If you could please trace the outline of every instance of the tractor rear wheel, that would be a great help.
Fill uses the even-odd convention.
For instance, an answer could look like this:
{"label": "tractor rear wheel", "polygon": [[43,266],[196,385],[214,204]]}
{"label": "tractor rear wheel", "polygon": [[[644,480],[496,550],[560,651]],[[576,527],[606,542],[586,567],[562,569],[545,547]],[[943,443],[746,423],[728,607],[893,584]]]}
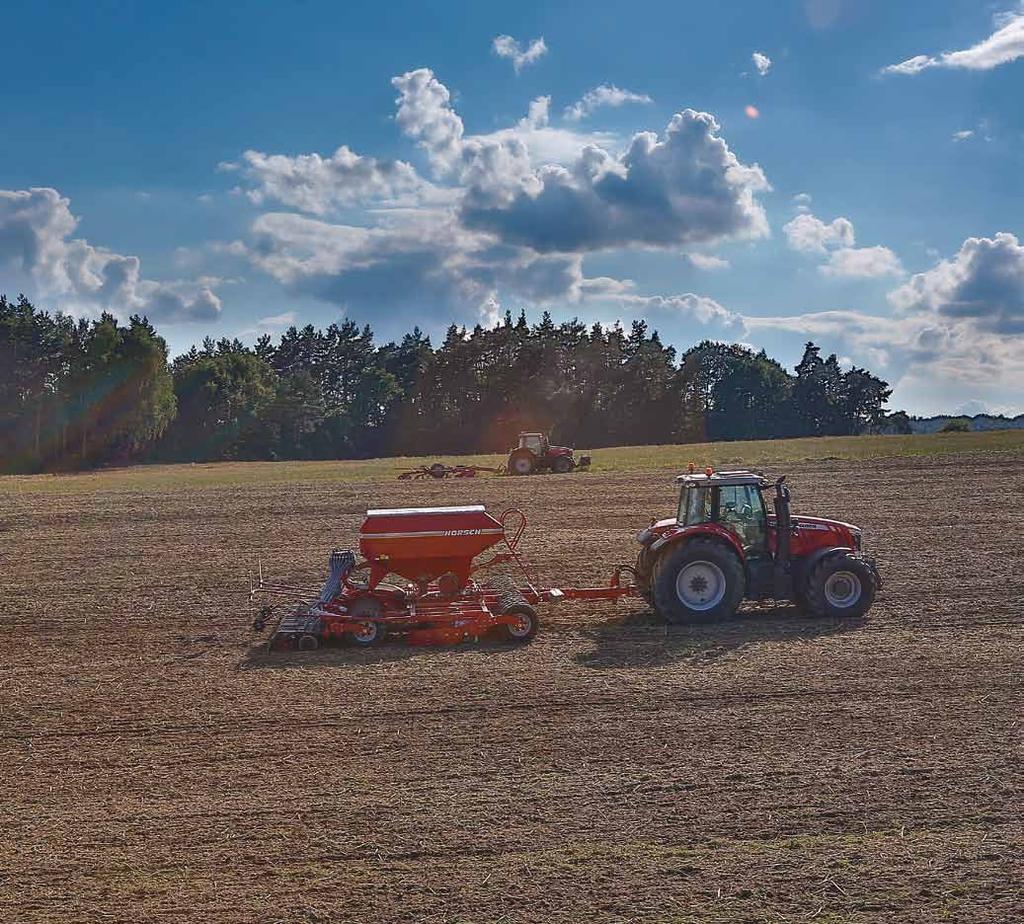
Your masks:
{"label": "tractor rear wheel", "polygon": [[802,595],[803,606],[807,614],[813,617],[855,618],[864,615],[873,603],[877,589],[877,581],[871,569],[863,560],[846,553],[839,553],[826,557],[812,567],[807,577]]}
{"label": "tractor rear wheel", "polygon": [[527,449],[517,449],[510,454],[507,465],[509,473],[515,475],[527,475],[532,474],[536,466],[536,460],[532,452]]}
{"label": "tractor rear wheel", "polygon": [[691,539],[666,551],[657,563],[652,583],[655,608],[666,621],[673,624],[704,623],[731,616],[739,606],[745,592],[745,577],[742,565],[736,554],[720,542],[704,539]]}

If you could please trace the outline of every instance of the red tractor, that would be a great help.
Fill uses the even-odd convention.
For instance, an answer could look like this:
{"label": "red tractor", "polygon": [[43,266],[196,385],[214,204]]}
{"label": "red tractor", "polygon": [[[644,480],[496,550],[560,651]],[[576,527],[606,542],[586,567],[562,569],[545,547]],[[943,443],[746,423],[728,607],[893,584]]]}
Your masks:
{"label": "red tractor", "polygon": [[543,471],[549,471],[557,473],[568,473],[577,468],[586,468],[591,464],[590,456],[581,456],[578,460],[573,457],[573,448],[550,445],[546,434],[538,432],[523,432],[519,434],[517,447],[509,451],[506,470],[512,475],[527,475]]}
{"label": "red tractor", "polygon": [[[873,560],[861,554],[861,529],[832,519],[790,515],[790,496],[783,477],[774,482],[750,471],[696,472],[678,476],[681,490],[677,517],[654,522],[636,535],[641,547],[636,568],[639,587],[661,616],[671,623],[705,622],[732,615],[743,599],[792,600],[811,616],[859,617],[869,609],[882,582]],[[764,494],[772,490],[772,513],[768,510]]]}

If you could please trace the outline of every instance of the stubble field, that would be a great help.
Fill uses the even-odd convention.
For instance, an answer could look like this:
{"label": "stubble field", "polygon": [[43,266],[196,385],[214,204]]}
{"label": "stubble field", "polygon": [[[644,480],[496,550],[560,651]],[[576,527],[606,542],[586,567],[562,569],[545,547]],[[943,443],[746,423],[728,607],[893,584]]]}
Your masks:
{"label": "stubble field", "polygon": [[247,628],[248,569],[259,553],[274,576],[319,588],[330,547],[351,545],[366,507],[484,502],[493,511],[519,505],[531,518],[523,549],[551,583],[605,581],[613,565],[633,559],[635,530],[675,505],[671,470],[400,483],[389,474],[345,482],[344,467],[263,466],[261,477],[198,480],[165,468],[147,477],[0,481],[0,921],[400,921],[473,922],[672,921],[1021,921],[1024,664],[1024,452],[1018,450],[765,464],[769,475],[788,471],[796,510],[858,522],[886,583],[868,619],[847,624],[804,619],[788,608],[746,607],[734,621],[701,629],[662,627],[640,602],[546,606],[538,639],[527,647],[335,649],[311,654],[266,655]]}

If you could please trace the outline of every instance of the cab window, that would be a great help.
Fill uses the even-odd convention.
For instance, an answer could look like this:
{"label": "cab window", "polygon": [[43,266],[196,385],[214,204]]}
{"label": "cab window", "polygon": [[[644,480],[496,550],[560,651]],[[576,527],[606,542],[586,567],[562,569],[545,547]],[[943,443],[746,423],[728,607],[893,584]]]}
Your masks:
{"label": "cab window", "polygon": [[677,522],[685,526],[708,522],[711,520],[711,491],[707,487],[690,485],[682,493],[680,499],[680,508],[678,512]]}
{"label": "cab window", "polygon": [[762,495],[756,487],[751,485],[720,487],[718,508],[716,520],[735,533],[746,550],[763,549],[766,544],[766,522]]}

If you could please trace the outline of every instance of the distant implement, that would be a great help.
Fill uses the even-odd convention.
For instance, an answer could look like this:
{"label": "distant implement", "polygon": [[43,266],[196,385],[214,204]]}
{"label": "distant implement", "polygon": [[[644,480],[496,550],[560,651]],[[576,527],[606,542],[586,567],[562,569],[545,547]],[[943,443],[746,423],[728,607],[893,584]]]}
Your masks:
{"label": "distant implement", "polygon": [[526,475],[544,473],[566,474],[578,469],[587,469],[591,464],[591,458],[585,454],[575,458],[573,448],[551,445],[546,434],[541,432],[520,432],[518,439],[518,445],[509,450],[505,466],[497,468],[477,465],[447,465],[441,462],[420,466],[401,472],[398,476],[399,480],[466,478],[475,477],[479,474],[499,474]]}
{"label": "distant implement", "polygon": [[501,474],[504,470],[499,468],[471,465],[459,465],[449,466],[439,462],[428,465],[420,466],[403,472],[398,475],[399,480],[443,479],[451,477],[456,478],[471,478],[480,473],[494,473]]}

